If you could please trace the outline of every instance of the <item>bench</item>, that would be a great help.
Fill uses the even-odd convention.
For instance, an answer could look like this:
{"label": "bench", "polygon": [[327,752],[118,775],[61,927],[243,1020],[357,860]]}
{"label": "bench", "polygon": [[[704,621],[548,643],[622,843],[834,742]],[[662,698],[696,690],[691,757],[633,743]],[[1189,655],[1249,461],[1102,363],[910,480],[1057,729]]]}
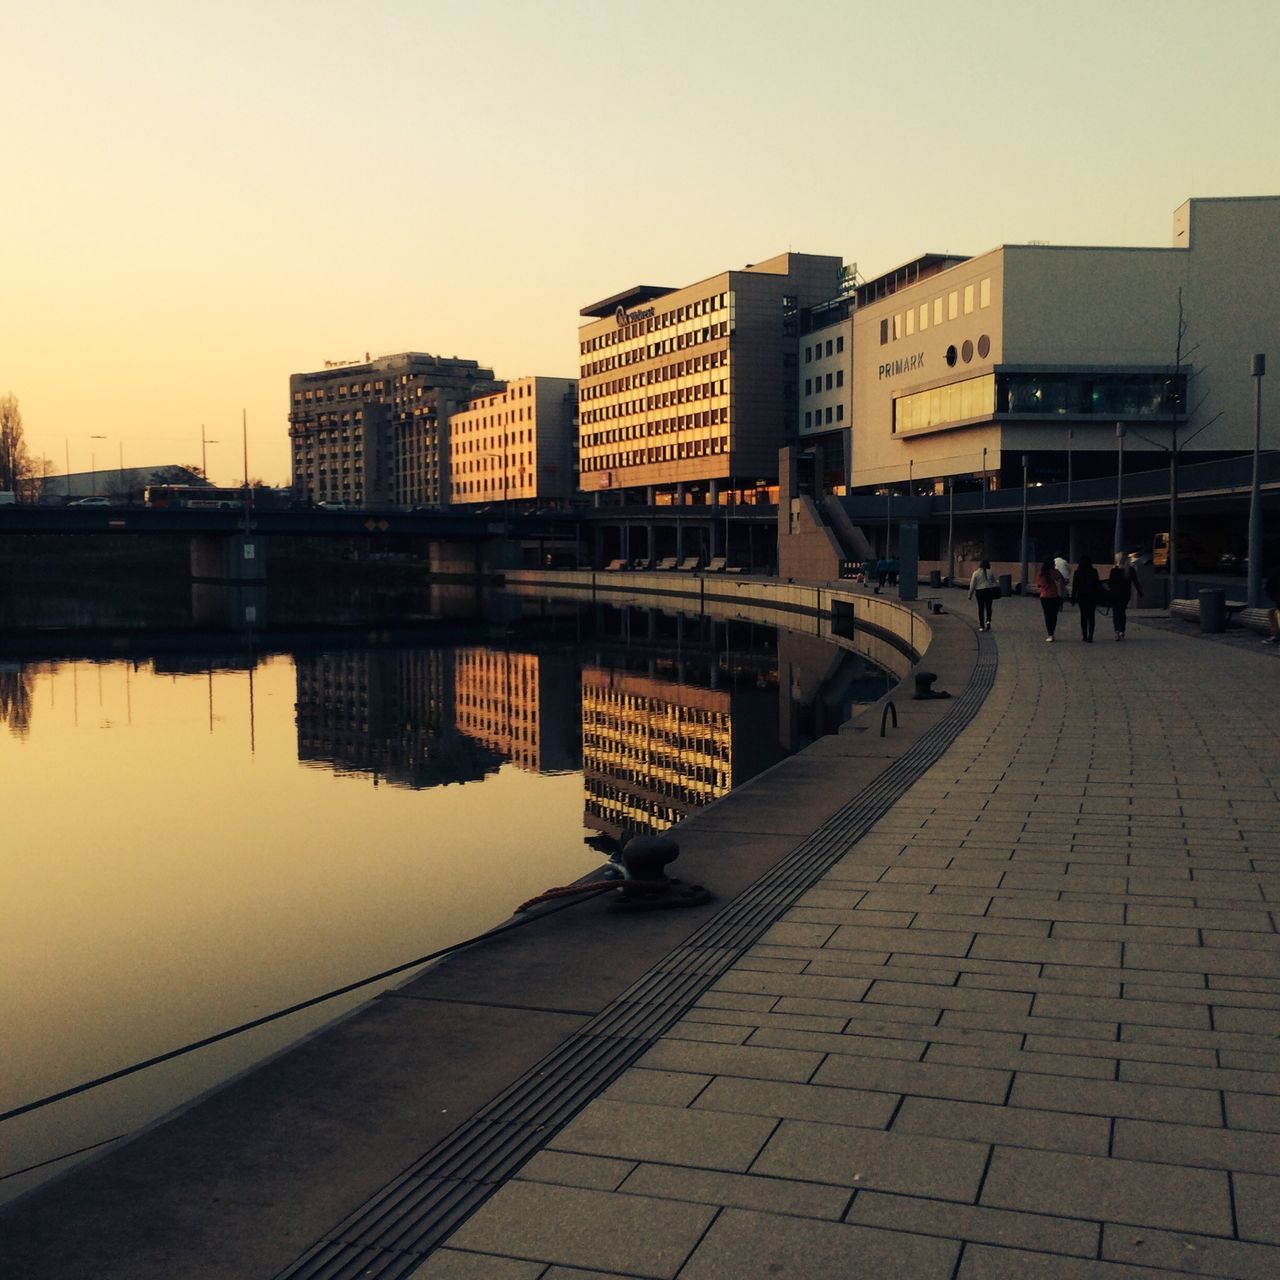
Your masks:
{"label": "bench", "polygon": [[716,573],[725,571],[726,562],[726,558],[722,556],[718,557],[713,557],[708,563],[706,567],[706,572]]}
{"label": "bench", "polygon": [[626,562],[621,559],[615,559],[605,566],[606,571],[611,572],[624,570],[626,567]]}
{"label": "bench", "polygon": [[675,570],[678,562],[676,557],[668,557],[660,560],[657,564],[656,569],[660,572],[669,572]]}
{"label": "bench", "polygon": [[699,556],[687,557],[678,564],[678,572],[691,572],[696,571],[699,565]]}
{"label": "bench", "polygon": [[[1224,606],[1226,623],[1235,622],[1241,626],[1265,635],[1269,634],[1268,610],[1264,608],[1250,608],[1245,600],[1226,600]],[[1198,622],[1200,617],[1200,599],[1177,598],[1170,602],[1169,616],[1189,621]]]}
{"label": "bench", "polygon": [[632,570],[639,571],[646,571],[651,568],[652,564],[651,560],[644,558],[640,558],[633,561],[631,565]]}

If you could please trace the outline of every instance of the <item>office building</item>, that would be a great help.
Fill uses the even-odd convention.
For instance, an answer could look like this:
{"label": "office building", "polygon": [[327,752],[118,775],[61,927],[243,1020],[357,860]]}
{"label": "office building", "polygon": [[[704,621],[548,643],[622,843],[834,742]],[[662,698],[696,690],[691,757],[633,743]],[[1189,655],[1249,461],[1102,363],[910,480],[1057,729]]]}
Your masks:
{"label": "office building", "polygon": [[447,432],[448,417],[478,394],[500,390],[504,384],[474,361],[415,353],[406,353],[353,362],[330,362],[320,371],[291,375],[289,425],[294,493],[314,501],[360,506],[441,506],[449,496]]}
{"label": "office building", "polygon": [[577,413],[577,381],[565,378],[527,377],[511,381],[504,389],[473,398],[466,407],[452,414],[448,426],[449,474],[449,501],[451,505],[509,504],[518,509],[566,505],[575,488],[574,453]]}
{"label": "office building", "polygon": [[798,313],[838,294],[842,261],[837,257],[787,253],[741,270],[725,271],[684,288],[638,286],[582,309],[587,322],[580,327],[579,487],[589,494],[636,492],[654,500],[708,502],[776,479],[778,448],[794,434],[797,393],[796,341]]}

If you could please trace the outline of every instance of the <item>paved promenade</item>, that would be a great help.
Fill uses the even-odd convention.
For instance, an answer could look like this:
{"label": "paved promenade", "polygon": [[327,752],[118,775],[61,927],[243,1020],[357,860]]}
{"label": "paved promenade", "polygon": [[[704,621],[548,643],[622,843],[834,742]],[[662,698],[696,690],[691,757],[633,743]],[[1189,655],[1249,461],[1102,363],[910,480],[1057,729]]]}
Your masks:
{"label": "paved promenade", "polygon": [[1047,646],[1035,601],[996,602],[996,682],[980,710],[941,758],[640,1060],[583,1109],[414,1272],[414,1280],[553,1280],[655,1277],[701,1280],[867,1276],[938,1280],[1107,1280],[1146,1276],[1280,1277],[1280,656],[1256,643],[1231,644],[1131,618],[1127,640],[1116,644],[1103,617],[1093,646],[1081,643],[1074,610]]}

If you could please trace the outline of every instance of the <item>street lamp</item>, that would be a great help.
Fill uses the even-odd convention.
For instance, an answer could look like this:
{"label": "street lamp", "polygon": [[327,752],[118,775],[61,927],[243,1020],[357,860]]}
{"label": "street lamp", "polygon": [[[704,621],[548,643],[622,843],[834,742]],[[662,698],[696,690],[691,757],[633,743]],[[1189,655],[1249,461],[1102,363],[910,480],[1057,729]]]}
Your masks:
{"label": "street lamp", "polygon": [[986,507],[986,498],[988,486],[987,467],[987,463],[988,447],[984,446],[982,450],[982,496],[981,505],[984,511]]}
{"label": "street lamp", "polygon": [[1115,427],[1117,444],[1117,487],[1113,555],[1114,563],[1119,563],[1124,551],[1123,494],[1123,466],[1125,425],[1119,421]]}
{"label": "street lamp", "polygon": [[1260,486],[1261,416],[1261,395],[1262,379],[1265,374],[1265,354],[1259,353],[1252,356],[1251,375],[1255,381],[1255,432],[1248,530],[1248,603],[1251,608],[1260,607],[1262,602],[1262,552]]}
{"label": "street lamp", "polygon": [[1021,530],[1021,579],[1023,591],[1027,591],[1028,575],[1029,548],[1028,539],[1028,471],[1029,457],[1025,454],[1021,456],[1022,470],[1022,507]]}
{"label": "street lamp", "polygon": [[[96,496],[96,452],[91,448],[91,496]],[[107,440],[107,435],[96,434],[88,436],[92,440]]]}
{"label": "street lamp", "polygon": [[955,575],[953,531],[954,533],[954,476],[947,476],[947,486],[949,503],[948,510],[948,534],[947,545],[948,581],[953,583]]}
{"label": "street lamp", "polygon": [[201,467],[202,475],[205,480],[208,480],[207,465],[207,445],[210,443],[216,444],[220,442],[216,440],[208,439],[205,433],[205,426],[201,423],[201,443],[202,451],[201,456],[202,460]]}

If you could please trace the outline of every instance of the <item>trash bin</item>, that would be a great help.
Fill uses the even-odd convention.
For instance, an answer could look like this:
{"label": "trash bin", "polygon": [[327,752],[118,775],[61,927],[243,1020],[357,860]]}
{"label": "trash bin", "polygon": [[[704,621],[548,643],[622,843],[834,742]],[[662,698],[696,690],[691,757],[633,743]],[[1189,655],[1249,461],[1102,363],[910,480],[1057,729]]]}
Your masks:
{"label": "trash bin", "polygon": [[942,586],[941,571],[936,569],[929,570],[929,586],[932,588],[938,588]]}
{"label": "trash bin", "polygon": [[1013,594],[1012,585],[1012,574],[999,574],[998,579],[1001,596],[1007,598]]}
{"label": "trash bin", "polygon": [[1202,632],[1220,632],[1224,630],[1226,621],[1225,590],[1220,588],[1205,588],[1198,591],[1200,625]]}

